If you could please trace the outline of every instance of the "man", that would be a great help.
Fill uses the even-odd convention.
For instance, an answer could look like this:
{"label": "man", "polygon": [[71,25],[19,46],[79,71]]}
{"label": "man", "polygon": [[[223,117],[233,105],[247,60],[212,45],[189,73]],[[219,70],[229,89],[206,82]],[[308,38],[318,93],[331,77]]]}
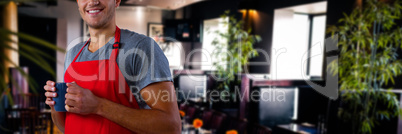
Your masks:
{"label": "man", "polygon": [[121,30],[116,26],[115,17],[115,10],[119,5],[122,0],[77,0],[80,14],[84,21],[88,24],[91,39],[85,43],[81,43],[75,46],[68,51],[66,57],[64,81],[68,84],[65,105],[67,112],[58,112],[54,110],[54,102],[52,98],[58,96],[55,92],[55,82],[49,80],[44,87],[46,99],[46,104],[50,106],[53,121],[60,130],[66,133],[160,133],[181,133],[181,126],[174,88],[166,57],[156,43],[148,37],[126,30]]}

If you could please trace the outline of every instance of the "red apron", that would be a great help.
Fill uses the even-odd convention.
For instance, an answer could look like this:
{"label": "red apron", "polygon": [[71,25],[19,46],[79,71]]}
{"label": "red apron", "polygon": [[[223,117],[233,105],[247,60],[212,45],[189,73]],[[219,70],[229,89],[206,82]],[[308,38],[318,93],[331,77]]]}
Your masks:
{"label": "red apron", "polygon": [[[129,87],[116,62],[116,59],[118,55],[120,36],[120,29],[116,26],[115,38],[115,42],[113,45],[113,49],[110,58],[105,60],[100,60],[80,62],[76,62],[77,57],[79,56],[85,46],[88,45],[88,40],[86,43],[81,49],[67,69],[64,78],[65,82],[69,83],[74,81],[83,88],[91,90],[93,94],[99,97],[107,99],[116,103],[118,103],[128,107],[138,109],[139,107]],[[86,134],[90,133],[103,134],[108,134],[115,133],[117,134],[134,133],[129,130],[105,118],[95,114],[83,115],[68,112],[66,113],[65,130],[65,134],[80,134],[78,133]]]}

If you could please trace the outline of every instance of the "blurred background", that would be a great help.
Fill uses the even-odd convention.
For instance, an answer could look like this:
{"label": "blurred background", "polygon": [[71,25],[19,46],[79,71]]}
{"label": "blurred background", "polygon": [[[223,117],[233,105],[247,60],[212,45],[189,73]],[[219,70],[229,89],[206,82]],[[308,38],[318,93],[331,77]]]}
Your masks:
{"label": "blurred background", "polygon": [[[400,1],[394,0],[122,0],[121,6],[116,9],[116,20],[119,27],[152,37],[157,42],[166,55],[175,85],[183,122],[183,133],[216,133],[265,134],[310,133],[315,134],[334,133],[379,133],[402,134],[402,121],[400,117],[401,96],[402,90],[401,80],[402,64],[399,65],[401,41]],[[89,37],[88,26],[81,20],[76,0],[2,0],[0,4],[1,8],[1,69],[0,128],[0,133],[60,133],[51,120],[49,107],[44,104],[45,97],[42,87],[47,80],[63,81],[65,52],[80,42],[86,41]],[[329,85],[328,75],[338,76],[339,88],[333,89],[337,94],[333,96],[326,96],[315,90],[306,80],[322,86]],[[339,41],[338,49],[330,49],[326,40],[338,33]],[[196,119],[200,119],[204,124],[199,128],[192,123]],[[339,57],[338,61],[327,57]]]}

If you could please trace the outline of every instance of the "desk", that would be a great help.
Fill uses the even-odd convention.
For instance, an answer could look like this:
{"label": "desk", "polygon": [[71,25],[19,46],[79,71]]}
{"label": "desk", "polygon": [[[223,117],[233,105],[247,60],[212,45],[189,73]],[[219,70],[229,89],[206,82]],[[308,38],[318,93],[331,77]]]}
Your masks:
{"label": "desk", "polygon": [[315,127],[305,126],[298,124],[287,124],[283,125],[277,125],[274,130],[274,133],[283,134],[317,134],[317,129]]}
{"label": "desk", "polygon": [[[192,124],[183,124],[183,127],[182,134],[197,134],[196,131],[196,130],[193,126]],[[198,134],[212,134],[214,133],[210,130],[208,130],[200,128],[198,132]]]}

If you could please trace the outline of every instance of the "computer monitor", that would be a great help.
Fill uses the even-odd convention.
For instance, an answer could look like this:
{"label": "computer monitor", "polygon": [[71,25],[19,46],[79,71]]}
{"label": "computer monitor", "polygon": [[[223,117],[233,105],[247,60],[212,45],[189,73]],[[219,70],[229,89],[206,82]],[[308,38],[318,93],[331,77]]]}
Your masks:
{"label": "computer monitor", "polygon": [[298,87],[263,87],[253,91],[260,91],[259,96],[256,105],[258,108],[258,123],[267,126],[274,128],[276,125],[292,123],[293,120],[297,120],[298,98]]}
{"label": "computer monitor", "polygon": [[205,75],[179,75],[177,81],[178,79],[178,100],[181,101],[188,101],[188,100],[196,102],[201,102],[201,101],[205,102],[206,100],[207,80],[207,76]]}

